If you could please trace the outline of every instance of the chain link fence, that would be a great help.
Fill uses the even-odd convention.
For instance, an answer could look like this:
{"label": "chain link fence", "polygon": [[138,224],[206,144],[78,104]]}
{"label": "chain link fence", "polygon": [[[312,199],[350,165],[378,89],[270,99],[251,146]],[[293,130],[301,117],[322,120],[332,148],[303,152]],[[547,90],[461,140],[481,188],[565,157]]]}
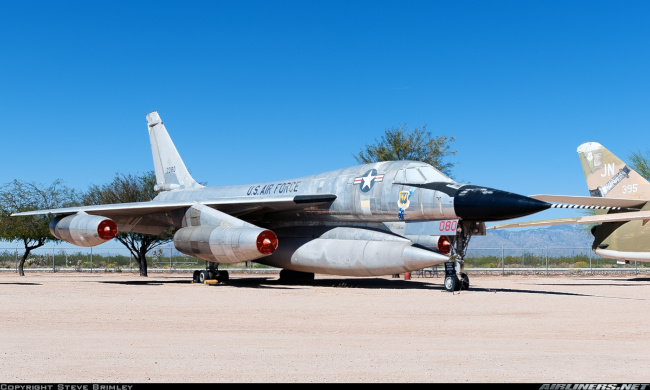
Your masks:
{"label": "chain link fence", "polygon": [[[564,272],[596,272],[611,271],[650,272],[650,264],[645,262],[633,262],[624,265],[614,260],[602,258],[594,254],[590,247],[576,248],[484,248],[468,250],[465,260],[465,269],[472,272],[503,273],[524,272],[528,271],[537,273]],[[99,247],[77,248],[43,247],[32,250],[23,268],[27,272],[31,270],[58,272],[139,272],[138,263],[125,247]],[[159,247],[147,253],[148,272],[192,272],[197,269],[205,269],[206,261],[182,254],[172,247]],[[20,247],[0,247],[0,271],[17,271],[18,264],[25,250]],[[276,272],[280,270],[253,262],[243,262],[234,264],[220,264],[219,269],[246,272]]]}
{"label": "chain link fence", "polygon": [[[121,247],[62,248],[58,247],[41,247],[31,251],[24,265],[25,272],[32,270],[58,272],[138,272],[139,266],[136,260],[127,248]],[[152,250],[146,254],[148,272],[192,272],[197,269],[205,269],[206,262],[195,257],[182,254],[174,248],[160,247]],[[24,252],[24,248],[18,247],[0,247],[0,271],[17,271],[19,262]],[[255,269],[269,269],[270,267],[251,262],[244,262],[232,264],[220,264],[219,270],[236,269],[242,271],[251,271]]]}
{"label": "chain link fence", "polygon": [[548,247],[544,248],[485,248],[468,250],[465,260],[465,268],[485,271],[501,269],[503,273],[529,270],[538,273],[545,271],[548,273],[553,272],[567,272],[571,273],[586,272],[627,271],[636,273],[650,271],[650,264],[646,262],[625,262],[608,259],[595,255],[590,247],[577,247],[573,248],[559,247]]}

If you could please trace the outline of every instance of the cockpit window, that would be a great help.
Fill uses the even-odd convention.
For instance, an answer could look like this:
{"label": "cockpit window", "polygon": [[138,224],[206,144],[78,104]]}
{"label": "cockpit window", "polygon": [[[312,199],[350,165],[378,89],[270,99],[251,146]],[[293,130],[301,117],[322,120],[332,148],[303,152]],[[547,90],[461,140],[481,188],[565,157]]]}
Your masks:
{"label": "cockpit window", "polygon": [[395,177],[395,181],[399,182],[416,183],[441,182],[451,182],[453,180],[431,166],[419,166],[417,167],[407,168],[398,170]]}
{"label": "cockpit window", "polygon": [[426,182],[443,181],[447,182],[453,180],[441,172],[430,166],[422,166],[418,168],[420,172],[425,178]]}
{"label": "cockpit window", "polygon": [[406,181],[410,183],[424,183],[425,181],[425,177],[421,174],[419,169],[417,168],[408,168],[404,171],[406,171]]}

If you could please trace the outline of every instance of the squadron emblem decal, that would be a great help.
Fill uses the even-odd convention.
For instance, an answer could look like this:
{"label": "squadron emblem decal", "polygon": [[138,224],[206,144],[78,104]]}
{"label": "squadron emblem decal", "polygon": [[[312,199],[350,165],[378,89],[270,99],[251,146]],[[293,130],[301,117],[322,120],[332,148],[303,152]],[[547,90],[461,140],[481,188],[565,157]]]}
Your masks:
{"label": "squadron emblem decal", "polygon": [[410,203],[410,196],[412,191],[400,191],[399,195],[398,204],[399,208],[403,209],[407,209],[409,207]]}
{"label": "squadron emblem decal", "polygon": [[362,176],[354,179],[354,184],[361,184],[361,192],[368,192],[373,187],[374,183],[378,182],[382,182],[385,174],[377,174],[377,169],[372,169],[368,171]]}
{"label": "squadron emblem decal", "polygon": [[401,191],[399,192],[398,203],[399,210],[398,215],[399,220],[404,220],[404,213],[406,209],[410,206],[410,198],[412,194],[414,191],[414,189],[410,189],[409,191]]}

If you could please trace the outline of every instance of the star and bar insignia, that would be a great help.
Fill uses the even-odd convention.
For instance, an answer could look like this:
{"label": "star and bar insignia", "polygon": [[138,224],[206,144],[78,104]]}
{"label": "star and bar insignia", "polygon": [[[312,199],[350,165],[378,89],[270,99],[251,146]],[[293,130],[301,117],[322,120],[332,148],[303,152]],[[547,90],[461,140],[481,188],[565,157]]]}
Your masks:
{"label": "star and bar insignia", "polygon": [[372,169],[368,171],[361,177],[356,177],[353,184],[361,184],[361,192],[368,192],[373,187],[374,183],[378,182],[382,182],[385,174],[377,174],[377,169]]}

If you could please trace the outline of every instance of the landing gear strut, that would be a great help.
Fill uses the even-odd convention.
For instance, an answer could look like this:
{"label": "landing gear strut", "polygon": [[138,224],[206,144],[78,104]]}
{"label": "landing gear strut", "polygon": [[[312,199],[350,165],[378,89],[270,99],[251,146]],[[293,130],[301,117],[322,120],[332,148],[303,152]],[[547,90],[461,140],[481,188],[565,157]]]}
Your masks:
{"label": "landing gear strut", "polygon": [[456,235],[453,239],[453,253],[450,259],[452,261],[445,264],[445,279],[444,283],[446,291],[452,291],[467,290],[469,287],[469,278],[464,269],[464,260],[470,239],[474,235],[485,235],[485,224],[481,222],[459,221]]}
{"label": "landing gear strut", "polygon": [[207,280],[215,280],[218,282],[225,282],[229,280],[229,276],[228,271],[218,271],[218,263],[210,262],[206,262],[206,270],[201,271],[199,270],[194,271],[193,276],[193,282],[203,284]]}

